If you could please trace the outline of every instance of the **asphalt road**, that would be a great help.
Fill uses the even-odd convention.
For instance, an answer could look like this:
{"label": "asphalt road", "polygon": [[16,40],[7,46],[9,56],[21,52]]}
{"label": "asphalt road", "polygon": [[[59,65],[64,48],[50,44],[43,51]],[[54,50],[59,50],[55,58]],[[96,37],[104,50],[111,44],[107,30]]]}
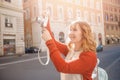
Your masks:
{"label": "asphalt road", "polygon": [[[38,59],[37,54],[26,54],[20,57],[16,56],[0,57],[0,80],[60,80],[60,76],[58,72],[56,70],[51,61],[47,66],[44,66],[40,64]],[[100,63],[99,66],[106,70],[108,74],[109,80],[119,80],[120,78],[119,73],[120,75],[120,45],[114,45],[112,46],[108,46],[104,47],[104,48],[103,52],[100,52],[97,54],[99,59],[100,59]]]}
{"label": "asphalt road", "polygon": [[38,59],[37,54],[27,54],[25,55],[20,57],[16,56],[2,57],[0,59],[0,80],[56,80],[54,79],[58,80],[60,79],[59,76],[59,74],[55,69],[52,63],[51,62],[46,66],[44,66],[40,64]]}
{"label": "asphalt road", "polygon": [[99,60],[100,58],[100,62],[99,66],[105,69],[108,74],[109,80],[120,80],[120,44],[116,44],[118,45],[115,45],[104,47],[104,51],[103,52],[99,52],[98,55]]}

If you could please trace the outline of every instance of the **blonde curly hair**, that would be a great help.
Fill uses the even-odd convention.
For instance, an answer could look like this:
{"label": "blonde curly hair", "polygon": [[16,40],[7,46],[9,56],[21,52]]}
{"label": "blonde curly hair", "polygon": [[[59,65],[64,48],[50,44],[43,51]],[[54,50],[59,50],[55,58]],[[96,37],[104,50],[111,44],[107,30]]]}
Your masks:
{"label": "blonde curly hair", "polygon": [[[88,23],[79,21],[78,20],[71,23],[73,24],[70,24],[70,28],[72,26],[76,27],[76,25],[79,25],[80,29],[81,27],[82,36],[82,40],[80,41],[82,41],[81,46],[81,47],[83,51],[84,52],[91,51],[96,52],[96,43],[93,36],[90,26]],[[68,45],[69,49],[72,49],[73,44],[69,42]]]}

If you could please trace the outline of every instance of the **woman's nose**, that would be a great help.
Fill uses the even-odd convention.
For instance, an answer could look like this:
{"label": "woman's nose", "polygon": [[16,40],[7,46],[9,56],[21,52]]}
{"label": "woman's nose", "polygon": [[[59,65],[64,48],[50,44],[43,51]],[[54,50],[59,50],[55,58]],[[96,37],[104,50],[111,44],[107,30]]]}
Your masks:
{"label": "woman's nose", "polygon": [[73,34],[75,32],[71,31],[70,32],[69,34]]}
{"label": "woman's nose", "polygon": [[69,38],[70,37],[73,35],[73,31],[72,30],[69,34]]}

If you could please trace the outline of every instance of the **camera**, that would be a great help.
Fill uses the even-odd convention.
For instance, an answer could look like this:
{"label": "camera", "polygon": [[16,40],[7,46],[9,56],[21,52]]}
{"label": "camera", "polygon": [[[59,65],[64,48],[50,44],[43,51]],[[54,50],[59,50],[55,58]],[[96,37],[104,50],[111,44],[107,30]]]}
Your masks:
{"label": "camera", "polygon": [[47,26],[48,18],[49,17],[43,17],[45,18],[41,17],[37,17],[36,20],[40,25],[40,27],[46,27]]}

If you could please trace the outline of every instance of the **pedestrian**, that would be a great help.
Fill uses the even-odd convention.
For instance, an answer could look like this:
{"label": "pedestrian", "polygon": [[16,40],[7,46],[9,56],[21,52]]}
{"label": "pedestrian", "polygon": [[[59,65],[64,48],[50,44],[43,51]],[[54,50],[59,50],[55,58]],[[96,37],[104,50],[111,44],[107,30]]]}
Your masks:
{"label": "pedestrian", "polygon": [[[82,22],[78,20],[77,20],[73,22],[72,22],[69,27],[70,27],[70,32],[69,34],[70,42],[67,44],[60,43],[59,41],[55,40],[55,39],[52,34],[52,32],[50,28],[50,25],[49,20],[46,28],[43,28],[42,37],[45,42],[47,47],[48,47],[50,55],[50,57],[54,65],[58,72],[60,72],[61,76],[61,80],[92,80],[92,73],[95,67],[97,62],[96,49],[96,44],[91,31],[90,27],[86,22]],[[64,57],[60,54],[62,54],[66,57]]]}

